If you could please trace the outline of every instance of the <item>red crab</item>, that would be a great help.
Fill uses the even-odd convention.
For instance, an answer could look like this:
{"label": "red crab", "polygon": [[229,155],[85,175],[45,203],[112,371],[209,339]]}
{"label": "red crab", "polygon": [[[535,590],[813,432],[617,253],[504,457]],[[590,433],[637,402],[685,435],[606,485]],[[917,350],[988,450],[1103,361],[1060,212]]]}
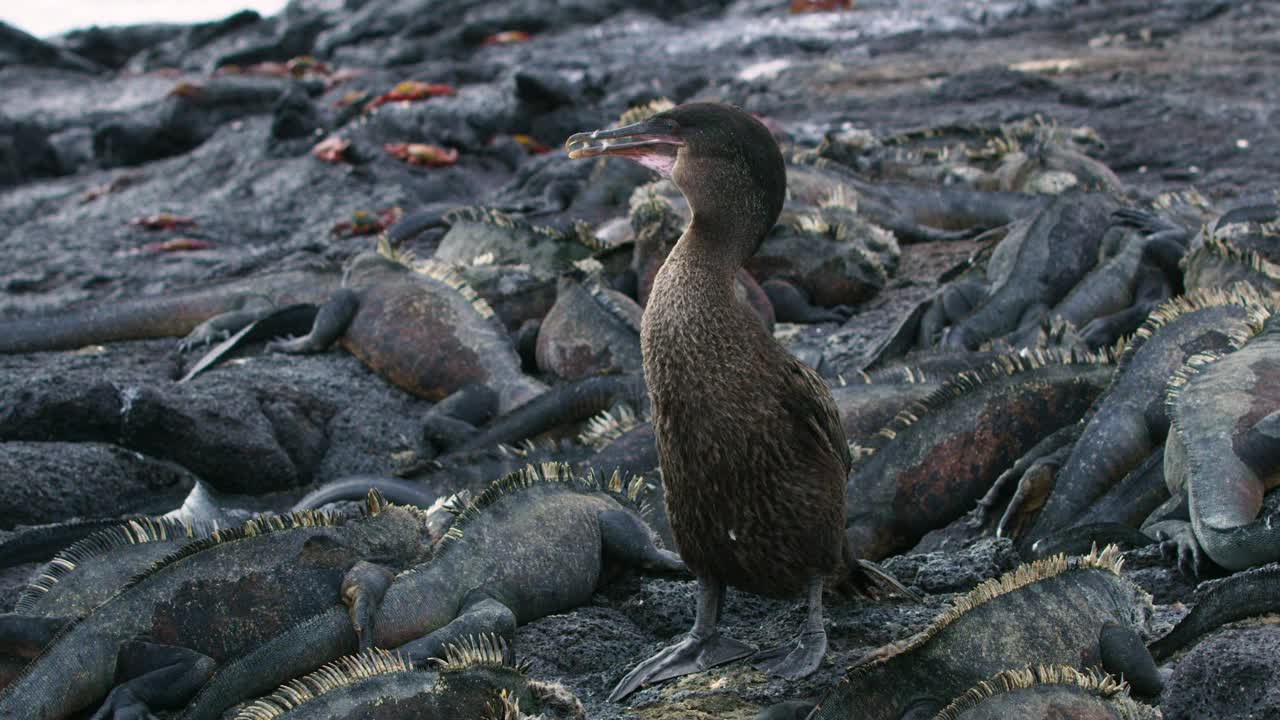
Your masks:
{"label": "red crab", "polygon": [[458,156],[458,150],[424,143],[391,143],[383,146],[385,152],[394,157],[410,164],[437,167],[452,165],[456,163]]}
{"label": "red crab", "polygon": [[482,45],[490,45],[514,43],[528,41],[531,37],[529,32],[517,30],[510,30],[496,33],[485,37],[482,41]]}
{"label": "red crab", "polygon": [[167,230],[185,227],[195,226],[196,222],[192,219],[167,213],[160,213],[152,215],[133,218],[129,223],[132,226],[151,231]]}
{"label": "red crab", "polygon": [[346,152],[352,142],[337,135],[331,135],[311,148],[311,154],[318,159],[328,162],[335,163],[349,162]]}
{"label": "red crab", "polygon": [[401,207],[395,206],[375,213],[363,210],[354,210],[350,215],[350,219],[338,222],[332,227],[331,232],[335,235],[356,236],[373,235],[381,232],[400,219],[403,214]]}
{"label": "red crab", "polygon": [[377,97],[366,106],[366,111],[371,110],[384,104],[397,101],[416,101],[438,96],[456,95],[456,90],[453,86],[446,84],[435,84],[409,80],[399,83],[389,91]]}

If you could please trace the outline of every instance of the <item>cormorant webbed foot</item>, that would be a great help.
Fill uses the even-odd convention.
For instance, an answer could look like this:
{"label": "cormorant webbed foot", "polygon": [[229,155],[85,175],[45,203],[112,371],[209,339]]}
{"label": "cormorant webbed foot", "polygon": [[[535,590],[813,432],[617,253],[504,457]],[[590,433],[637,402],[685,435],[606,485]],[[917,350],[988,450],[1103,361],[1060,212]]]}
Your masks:
{"label": "cormorant webbed foot", "polygon": [[805,677],[817,670],[825,656],[827,645],[827,634],[822,630],[815,632],[805,632],[795,641],[757,653],[752,659],[752,665],[757,669],[769,675],[791,680]]}
{"label": "cormorant webbed foot", "polygon": [[827,649],[827,638],[823,625],[822,591],[823,582],[821,577],[810,578],[808,586],[808,612],[804,631],[796,641],[758,653],[752,659],[753,666],[769,675],[790,679],[803,678],[815,671],[820,665]]}
{"label": "cormorant webbed foot", "polygon": [[681,641],[665,648],[630,671],[611,692],[608,702],[617,702],[644,686],[669,679],[703,671],[719,665],[752,655],[755,651],[754,647],[722,635],[713,630],[711,636],[698,638],[693,630]]}
{"label": "cormorant webbed foot", "polygon": [[716,628],[723,603],[725,586],[722,581],[699,577],[700,590],[693,629],[679,642],[665,648],[627,673],[609,695],[608,702],[617,702],[644,686],[664,680],[698,672],[748,656],[756,652],[754,647],[719,634]]}

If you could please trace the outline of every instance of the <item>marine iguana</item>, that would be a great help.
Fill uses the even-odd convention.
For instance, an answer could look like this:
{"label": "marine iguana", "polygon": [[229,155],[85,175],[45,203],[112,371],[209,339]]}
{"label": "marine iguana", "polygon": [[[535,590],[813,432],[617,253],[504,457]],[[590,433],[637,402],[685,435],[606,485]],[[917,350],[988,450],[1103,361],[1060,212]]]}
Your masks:
{"label": "marine iguana", "polygon": [[791,201],[814,206],[829,195],[834,186],[843,185],[854,191],[859,212],[869,221],[892,232],[901,243],[945,241],[970,238],[979,231],[1001,226],[1035,213],[1047,203],[1044,197],[1021,193],[988,192],[900,183],[872,183],[860,177],[855,171],[838,163],[806,153],[792,155],[787,170]]}
{"label": "marine iguana", "polygon": [[1260,293],[1273,297],[1280,295],[1280,265],[1252,250],[1238,245],[1230,239],[1214,233],[1204,238],[1201,244],[1190,251],[1183,261],[1184,283],[1188,291],[1201,288],[1226,287],[1237,282],[1246,282],[1257,288]]}
{"label": "marine iguana", "polygon": [[150,706],[181,703],[219,664],[246,652],[283,629],[325,607],[346,602],[351,610],[345,621],[368,636],[372,606],[386,589],[386,579],[363,560],[373,560],[405,568],[430,555],[431,543],[420,511],[386,504],[371,493],[366,517],[339,525],[333,515],[311,512],[258,518],[184,546],[142,572],[92,612],[64,629],[0,696],[0,716],[46,720],[69,717],[106,699],[95,717],[127,717]]}
{"label": "marine iguana", "polygon": [[1171,426],[1165,446],[1165,478],[1173,495],[1186,494],[1195,544],[1214,562],[1227,569],[1240,570],[1280,559],[1280,525],[1274,516],[1258,517],[1264,493],[1280,485],[1280,316],[1271,315],[1259,333],[1229,354],[1205,353],[1193,356],[1169,383],[1168,402]]}
{"label": "marine iguana", "polygon": [[1169,423],[1163,392],[1169,377],[1191,356],[1199,352],[1225,349],[1255,333],[1268,314],[1259,295],[1242,285],[1229,289],[1206,289],[1170,300],[1155,309],[1122,351],[1114,379],[1090,412],[1080,437],[1056,474],[1027,476],[1020,484],[998,525],[1000,535],[1015,537],[1025,546],[1068,524],[1111,486],[1144,460],[1163,440]]}
{"label": "marine iguana", "polygon": [[506,643],[495,635],[467,636],[445,648],[445,657],[432,669],[418,668],[401,655],[376,648],[354,655],[344,656],[307,675],[289,681],[274,692],[238,708],[231,720],[366,720],[418,720],[422,718],[488,718],[504,720],[503,710],[510,709],[551,719],[586,720],[582,705],[561,685],[529,679],[526,664],[512,661]]}
{"label": "marine iguana", "polygon": [[236,661],[221,666],[182,715],[183,720],[208,720],[235,703],[368,645],[397,650],[416,665],[443,654],[447,645],[465,636],[489,631],[507,637],[518,624],[585,604],[615,563],[661,572],[684,573],[684,565],[674,553],[657,548],[636,507],[639,482],[625,484],[618,473],[607,479],[572,473],[567,466],[549,463],[500,478],[462,510],[431,560],[395,575],[371,621],[372,632],[367,640],[356,635],[346,611],[337,602],[276,635]]}
{"label": "marine iguana", "polygon": [[[1177,265],[1186,252],[1187,233],[1181,227],[1170,224],[1152,214],[1134,210],[1120,210],[1113,214],[1113,228],[1104,237],[1104,257],[1046,316],[1050,321],[1066,323],[1077,329],[1089,349],[1108,346],[1135,331],[1154,308],[1181,288],[1181,272]],[[1117,225],[1126,229],[1116,233]]]}
{"label": "marine iguana", "polygon": [[195,526],[182,521],[163,518],[140,517],[94,533],[64,549],[35,572],[33,579],[21,592],[14,607],[16,614],[68,618],[81,618],[110,598],[134,577],[188,543],[208,536],[215,528]]}
{"label": "marine iguana", "polygon": [[1025,239],[1016,243],[1015,255],[1001,259],[1002,249],[995,248],[991,262],[999,266],[1007,263],[1004,282],[991,283],[984,299],[966,318],[947,329],[942,340],[943,347],[975,349],[984,341],[1000,337],[1035,319],[1063,299],[1093,267],[1112,213],[1118,206],[1110,195],[1094,194],[1073,194],[1054,198],[1025,228]]}
{"label": "marine iguana", "polygon": [[546,386],[522,373],[519,360],[503,328],[494,320],[492,310],[455,274],[433,262],[410,269],[396,255],[384,237],[377,253],[364,253],[352,259],[344,271],[343,288],[334,292],[321,308],[309,335],[270,344],[269,349],[292,353],[323,352],[335,341],[392,383],[420,397],[438,401],[470,384],[484,384],[497,392],[499,412],[505,412],[543,393]]}
{"label": "marine iguana", "polygon": [[641,368],[640,341],[639,336],[642,308],[627,296],[608,287],[601,276],[604,268],[596,261],[582,261],[575,269],[563,274],[558,282],[556,302],[542,320],[537,339],[536,355],[539,369],[559,379],[575,380],[593,375],[613,373],[638,373]]}
{"label": "marine iguana", "polygon": [[1152,607],[1149,594],[1119,574],[1122,560],[1112,547],[1076,559],[1059,556],[1022,565],[999,578],[987,581],[956,599],[922,631],[873,651],[849,668],[842,679],[829,689],[811,714],[810,720],[890,720],[929,718],[970,687],[1007,668],[1038,664],[1063,664],[1078,667],[1102,666],[1109,673],[1142,680],[1145,692],[1159,692],[1159,679],[1150,657],[1138,636],[1149,636]]}
{"label": "marine iguana", "polygon": [[1190,644],[1225,624],[1254,617],[1280,612],[1280,564],[1273,563],[1238,572],[1226,578],[1207,582],[1197,588],[1195,603],[1190,612],[1169,631],[1148,646],[1156,662],[1163,662]]}
{"label": "marine iguana", "polygon": [[847,483],[846,533],[850,546],[858,556],[876,560],[913,545],[926,533],[962,516],[985,493],[1002,470],[1047,435],[1078,420],[1109,381],[1113,368],[1106,356],[1038,351],[1032,353],[1007,355],[981,369],[958,374],[930,396],[902,411],[872,438],[857,440],[853,450],[856,459]]}
{"label": "marine iguana", "polygon": [[984,680],[955,699],[930,720],[1056,720],[1063,718],[1098,720],[1160,720],[1161,714],[1156,708],[1136,702],[1129,696],[1127,683],[1108,674],[1092,672],[1083,673],[1067,665],[1040,665],[1019,670],[1006,670]]}

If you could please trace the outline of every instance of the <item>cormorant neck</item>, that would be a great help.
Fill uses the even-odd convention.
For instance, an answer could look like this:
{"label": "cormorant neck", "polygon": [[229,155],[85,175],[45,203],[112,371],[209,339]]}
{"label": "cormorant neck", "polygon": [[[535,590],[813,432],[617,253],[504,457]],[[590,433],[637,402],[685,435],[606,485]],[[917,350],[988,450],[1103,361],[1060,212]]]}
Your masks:
{"label": "cormorant neck", "polygon": [[691,260],[696,258],[698,263],[728,275],[734,275],[737,271],[756,250],[768,230],[740,215],[699,212],[694,208],[692,220],[678,244],[685,246],[685,252]]}

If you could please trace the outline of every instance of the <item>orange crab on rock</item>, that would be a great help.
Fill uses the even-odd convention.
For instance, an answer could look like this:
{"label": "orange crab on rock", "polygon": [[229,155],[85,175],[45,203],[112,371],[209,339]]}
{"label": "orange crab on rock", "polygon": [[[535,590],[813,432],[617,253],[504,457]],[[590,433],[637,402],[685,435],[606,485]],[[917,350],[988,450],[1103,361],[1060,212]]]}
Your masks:
{"label": "orange crab on rock", "polygon": [[377,97],[366,106],[366,110],[371,110],[387,103],[399,101],[417,101],[439,96],[450,96],[456,94],[456,90],[452,85],[436,83],[428,83],[410,80],[399,83],[389,91]]}
{"label": "orange crab on rock", "polygon": [[383,146],[386,153],[409,164],[437,167],[452,165],[456,163],[458,156],[458,150],[430,144],[420,143],[391,143]]}

